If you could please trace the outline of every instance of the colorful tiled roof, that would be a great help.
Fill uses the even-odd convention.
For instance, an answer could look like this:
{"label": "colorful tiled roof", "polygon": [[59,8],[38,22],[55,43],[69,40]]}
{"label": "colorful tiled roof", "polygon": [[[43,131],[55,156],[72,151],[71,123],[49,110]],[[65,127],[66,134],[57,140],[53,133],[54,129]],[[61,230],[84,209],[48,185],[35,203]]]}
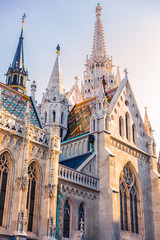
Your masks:
{"label": "colorful tiled roof", "polygon": [[31,124],[36,127],[42,128],[35,108],[31,98],[25,95],[18,92],[19,91],[14,90],[11,88],[2,83],[0,83],[0,87],[2,90],[2,104],[3,110],[14,116],[20,120],[24,120],[25,113],[28,100],[30,103],[30,124]]}
{"label": "colorful tiled roof", "polygon": [[[70,139],[81,135],[86,133],[90,131],[90,118],[92,114],[93,110],[94,112],[96,108],[96,97],[89,99],[80,103],[75,105],[75,106],[71,112],[68,117],[68,133],[66,137],[66,139]],[[110,103],[117,89],[117,87],[113,89],[107,91],[105,95],[106,95],[107,102]]]}

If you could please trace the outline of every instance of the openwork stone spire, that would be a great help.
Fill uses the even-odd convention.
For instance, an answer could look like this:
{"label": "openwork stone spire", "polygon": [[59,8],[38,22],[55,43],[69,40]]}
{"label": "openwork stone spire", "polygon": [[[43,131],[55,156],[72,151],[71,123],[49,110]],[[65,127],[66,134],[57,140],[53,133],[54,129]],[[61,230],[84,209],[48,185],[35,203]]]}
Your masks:
{"label": "openwork stone spire", "polygon": [[97,17],[95,25],[94,36],[93,44],[92,55],[94,57],[105,57],[106,55],[105,43],[103,29],[103,25],[101,19],[102,7],[98,4],[96,8],[96,17]]}

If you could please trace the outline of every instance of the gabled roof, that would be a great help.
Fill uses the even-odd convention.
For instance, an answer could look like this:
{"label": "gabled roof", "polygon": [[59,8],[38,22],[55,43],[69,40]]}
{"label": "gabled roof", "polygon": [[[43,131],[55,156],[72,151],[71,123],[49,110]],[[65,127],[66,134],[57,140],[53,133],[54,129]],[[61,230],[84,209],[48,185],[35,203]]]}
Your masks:
{"label": "gabled roof", "polygon": [[2,83],[0,83],[0,87],[2,90],[2,107],[3,111],[12,115],[23,122],[25,114],[27,103],[28,102],[30,102],[30,124],[36,127],[42,128],[39,118],[34,105],[31,98],[25,95],[26,94],[21,94],[21,93],[6,85]]}
{"label": "gabled roof", "polygon": [[[82,135],[90,131],[90,119],[93,112],[94,111],[96,110],[96,97],[95,97],[88,99],[80,103],[75,105],[68,117],[68,132],[66,136],[65,140],[68,139],[74,138],[74,137]],[[116,86],[116,88],[108,90],[105,94],[108,104],[113,101],[112,100],[113,96],[116,94],[117,88]]]}
{"label": "gabled roof", "polygon": [[110,104],[108,110],[108,114],[110,115],[114,109],[114,107],[116,104],[126,84],[127,84],[128,87],[132,96],[133,100],[135,104],[135,106],[137,110],[138,115],[140,119],[141,123],[146,134],[147,135],[148,135],[145,128],[144,123],[139,110],[137,103],[135,98],[131,87],[129,82],[128,77],[124,77],[126,78],[122,80]]}
{"label": "gabled roof", "polygon": [[72,158],[61,161],[60,164],[65,166],[76,170],[76,168],[77,170],[79,166],[84,163],[86,159],[90,157],[92,154],[90,151],[89,153],[88,153],[81,155],[76,156]]}

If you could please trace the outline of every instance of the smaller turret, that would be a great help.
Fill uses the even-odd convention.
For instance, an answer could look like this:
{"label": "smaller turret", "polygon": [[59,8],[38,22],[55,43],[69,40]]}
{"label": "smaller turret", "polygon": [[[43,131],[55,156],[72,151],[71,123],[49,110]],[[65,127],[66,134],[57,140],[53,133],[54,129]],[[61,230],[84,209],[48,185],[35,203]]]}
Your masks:
{"label": "smaller turret", "polygon": [[22,18],[22,21],[21,34],[19,38],[19,42],[17,48],[12,64],[12,65],[9,66],[6,76],[6,84],[18,91],[26,94],[27,90],[26,89],[26,84],[28,77],[28,71],[29,70],[25,69],[24,62],[23,42],[23,35],[24,23],[26,15],[24,14]]}
{"label": "smaller turret", "polygon": [[33,81],[31,85],[31,96],[33,101],[35,101],[35,96],[37,85],[36,86],[36,81]]}

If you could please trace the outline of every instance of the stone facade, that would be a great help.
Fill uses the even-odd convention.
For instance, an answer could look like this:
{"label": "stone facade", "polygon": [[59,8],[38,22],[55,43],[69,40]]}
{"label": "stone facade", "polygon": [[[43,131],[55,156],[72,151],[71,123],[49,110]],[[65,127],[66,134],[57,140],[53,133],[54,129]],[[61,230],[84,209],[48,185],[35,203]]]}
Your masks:
{"label": "stone facade", "polygon": [[[121,80],[118,66],[114,77],[112,59],[107,57],[105,47],[101,17],[102,9],[99,3],[96,9],[96,19],[93,49],[91,56],[87,61],[81,93],[78,86],[78,78],[69,93],[65,94],[60,63],[60,47],[57,45],[57,56],[48,87],[43,95],[41,104],[37,108],[35,99],[36,83],[31,84],[31,98],[21,92],[21,84],[17,79],[16,88],[9,73],[15,70],[16,65],[7,72],[7,85],[0,83],[0,239],[14,239],[13,235],[20,240],[32,239],[87,240],[127,240],[131,239],[148,240],[160,240],[159,228],[160,220],[160,183],[157,165],[156,146],[146,108],[144,121],[143,121],[128,79],[127,70],[125,69],[125,77]],[[22,30],[17,51],[23,53],[22,45]],[[19,67],[18,71],[19,75],[24,70]],[[23,87],[26,92],[24,82]]]}

